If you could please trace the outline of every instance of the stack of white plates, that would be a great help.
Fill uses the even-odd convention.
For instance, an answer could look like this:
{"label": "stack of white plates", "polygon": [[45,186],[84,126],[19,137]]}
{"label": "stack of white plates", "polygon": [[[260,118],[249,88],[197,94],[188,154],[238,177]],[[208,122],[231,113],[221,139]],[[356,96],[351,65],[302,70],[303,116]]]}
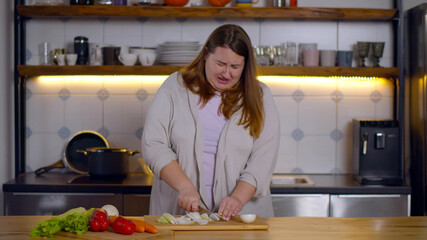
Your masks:
{"label": "stack of white plates", "polygon": [[174,42],[170,41],[159,45],[160,49],[160,54],[159,63],[167,65],[176,65],[178,66],[187,64],[194,60],[198,53],[199,53],[200,45],[198,42],[190,41],[192,42]]}

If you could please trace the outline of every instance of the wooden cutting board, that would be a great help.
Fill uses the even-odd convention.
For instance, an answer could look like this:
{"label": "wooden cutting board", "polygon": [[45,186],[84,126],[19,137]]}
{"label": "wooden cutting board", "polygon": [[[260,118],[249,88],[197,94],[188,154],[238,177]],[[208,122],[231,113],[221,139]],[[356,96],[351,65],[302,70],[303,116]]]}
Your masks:
{"label": "wooden cutting board", "polygon": [[254,223],[243,223],[239,216],[232,217],[230,221],[212,221],[205,225],[200,225],[196,223],[192,224],[172,224],[160,223],[156,220],[161,216],[149,215],[144,216],[145,221],[155,226],[160,230],[172,230],[176,231],[183,230],[183,231],[190,230],[197,230],[195,231],[204,230],[265,230],[269,227],[265,220],[265,219],[257,217]]}
{"label": "wooden cutting board", "polygon": [[110,228],[103,232],[94,232],[90,231],[86,232],[79,236],[79,235],[72,233],[61,231],[54,234],[54,238],[56,236],[66,237],[71,239],[106,240],[140,240],[153,239],[151,240],[158,239],[173,239],[174,234],[172,230],[160,229],[156,234],[148,233],[139,233],[135,232],[130,235],[124,235],[116,233]]}

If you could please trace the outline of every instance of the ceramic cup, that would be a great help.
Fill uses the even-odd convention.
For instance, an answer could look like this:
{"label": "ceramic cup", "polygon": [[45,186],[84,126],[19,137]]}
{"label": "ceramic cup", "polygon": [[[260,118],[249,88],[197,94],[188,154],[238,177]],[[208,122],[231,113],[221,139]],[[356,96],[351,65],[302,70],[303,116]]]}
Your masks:
{"label": "ceramic cup", "polygon": [[352,66],[353,55],[353,51],[337,51],[337,66],[350,67]]}
{"label": "ceramic cup", "polygon": [[335,66],[336,62],[336,50],[321,50],[320,53],[320,65],[323,66],[332,67],[330,66]]}
{"label": "ceramic cup", "polygon": [[303,66],[304,66],[303,53],[304,50],[306,49],[310,49],[317,50],[317,43],[301,43],[299,44],[298,45],[298,65]]}
{"label": "ceramic cup", "polygon": [[141,49],[141,51],[138,51],[138,58],[141,65],[146,66],[150,66],[154,64],[156,59],[156,53],[155,49]]}
{"label": "ceramic cup", "polygon": [[66,54],[65,57],[67,65],[76,65],[76,63],[78,55],[74,53],[68,53],[70,54]]}
{"label": "ceramic cup", "polygon": [[120,54],[118,57],[119,61],[124,65],[128,66],[132,66],[135,65],[136,61],[137,61],[138,55],[133,53],[126,53],[124,54]]}
{"label": "ceramic cup", "polygon": [[65,58],[65,54],[58,54],[57,53],[56,58],[57,65],[62,66],[64,66],[66,63]]}
{"label": "ceramic cup", "polygon": [[303,65],[306,66],[319,66],[319,50],[311,49],[304,49],[303,52]]}

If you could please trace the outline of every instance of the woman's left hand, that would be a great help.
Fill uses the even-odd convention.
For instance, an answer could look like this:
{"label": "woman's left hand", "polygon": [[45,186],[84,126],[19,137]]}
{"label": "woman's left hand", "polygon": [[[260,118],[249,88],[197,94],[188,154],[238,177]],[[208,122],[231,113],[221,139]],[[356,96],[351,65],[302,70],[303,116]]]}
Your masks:
{"label": "woman's left hand", "polygon": [[237,198],[232,196],[228,196],[230,197],[226,197],[221,201],[218,213],[222,216],[223,219],[227,221],[230,220],[231,217],[237,215],[241,210],[244,204]]}

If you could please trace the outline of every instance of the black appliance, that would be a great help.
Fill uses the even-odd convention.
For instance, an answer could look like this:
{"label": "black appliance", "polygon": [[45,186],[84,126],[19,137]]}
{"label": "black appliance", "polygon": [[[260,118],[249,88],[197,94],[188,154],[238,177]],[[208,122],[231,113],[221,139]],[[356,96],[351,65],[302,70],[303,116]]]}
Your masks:
{"label": "black appliance", "polygon": [[405,84],[409,84],[409,95],[405,97],[405,101],[409,102],[409,121],[410,129],[409,133],[410,137],[410,159],[409,170],[411,185],[411,216],[422,216],[427,215],[427,101],[427,12],[427,2],[405,12],[405,72]]}
{"label": "black appliance", "polygon": [[353,177],[361,184],[372,185],[399,185],[403,183],[403,173],[402,169],[403,165],[401,159],[400,137],[399,122],[391,120],[361,120],[353,119]]}
{"label": "black appliance", "polygon": [[78,36],[74,38],[74,50],[78,57],[77,56],[77,60],[76,64],[79,65],[86,65],[88,58],[89,51],[88,48],[88,38],[83,36]]}

